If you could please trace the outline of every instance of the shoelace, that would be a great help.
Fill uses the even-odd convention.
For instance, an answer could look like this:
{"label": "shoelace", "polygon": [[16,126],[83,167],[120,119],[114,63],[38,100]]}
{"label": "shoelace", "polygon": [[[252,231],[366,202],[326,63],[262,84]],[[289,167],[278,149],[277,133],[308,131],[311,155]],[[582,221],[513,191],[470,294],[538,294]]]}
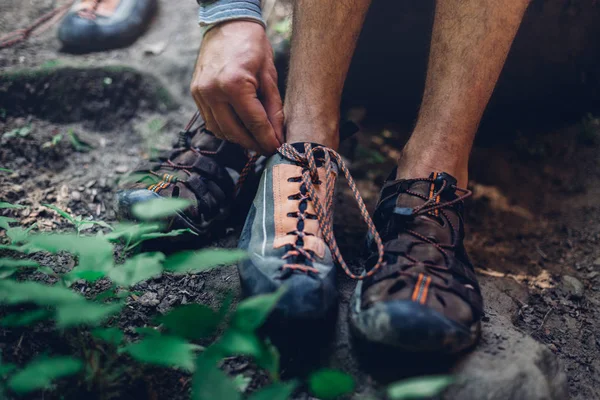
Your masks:
{"label": "shoelace", "polygon": [[[405,214],[412,217],[434,213],[435,216],[441,213],[446,220],[453,232],[457,232],[450,219],[444,210],[453,205],[463,201],[473,194],[470,190],[460,188],[454,185],[450,186],[445,179],[440,188],[436,191],[432,190],[437,182],[434,178],[420,178],[412,180],[414,182],[428,182],[433,186],[429,197],[407,189],[405,192],[411,195],[421,198],[426,201],[421,205],[410,209],[410,214]],[[412,242],[411,244],[416,244],[425,242],[433,246],[441,253],[444,258],[446,265],[450,265],[450,257],[447,250],[455,250],[455,245],[442,245],[419,233],[411,229],[405,228],[403,231],[420,240]],[[402,255],[412,263],[406,265],[405,269],[421,264],[428,270],[433,269],[432,273],[445,281],[447,280],[434,271],[450,271],[449,267],[435,264],[430,262],[418,260],[408,254]],[[451,188],[462,194],[451,201],[444,202],[440,202],[441,195],[447,188]],[[403,270],[401,274],[413,277],[414,275]]]}
{"label": "shoelace", "polygon": [[33,35],[34,32],[44,26],[45,26],[39,33],[44,31],[56,22],[72,7],[76,0],[73,0],[55,9],[48,12],[37,19],[27,27],[22,29],[18,29],[11,32],[0,37],[0,49],[11,47],[21,42],[26,40]]}
{"label": "shoelace", "polygon": [[[218,151],[211,151],[198,149],[194,148],[189,145],[189,136],[194,130],[192,129],[200,118],[200,112],[197,110],[184,129],[180,132],[176,150],[187,151],[191,151],[199,155],[216,155]],[[247,152],[248,160],[241,172],[235,187],[235,195],[238,196],[243,186],[249,175],[254,168],[257,161],[260,155],[249,155]],[[151,170],[150,173],[160,178],[160,182],[149,186],[148,190],[159,191],[181,180],[175,176],[170,174],[159,174]],[[182,171],[188,176],[192,176],[193,165],[187,165],[177,164],[170,159],[165,160],[167,161],[160,163],[160,168],[169,168]],[[204,130],[200,134],[207,134]]]}
{"label": "shoelace", "polygon": [[96,19],[97,15],[97,11],[100,4],[103,0],[91,0],[91,4],[88,6],[78,11],[78,15],[84,18],[92,20]]}
{"label": "shoelace", "polygon": [[[381,239],[351,176],[347,167],[339,154],[332,149],[322,146],[313,146],[305,142],[304,153],[299,152],[289,144],[283,144],[277,151],[285,158],[296,163],[302,167],[302,181],[309,196],[304,198],[312,201],[323,238],[335,259],[349,277],[353,279],[361,280],[373,275],[384,263],[384,247]],[[361,275],[356,275],[352,273],[342,256],[333,233],[333,218],[332,207],[335,179],[333,175],[333,163],[337,164],[339,170],[343,172],[348,184],[359,207],[363,219],[367,225],[369,232],[374,239],[378,250],[378,259],[376,265],[369,271]],[[324,202],[318,196],[314,184],[319,181],[317,162],[318,156],[323,156],[319,161],[325,169],[325,192],[327,196]],[[294,245],[291,251],[283,257],[288,258],[294,255],[301,254],[311,260],[310,254],[299,245]],[[297,265],[292,264],[287,268],[300,269]],[[293,232],[302,238],[303,232]],[[309,272],[310,268],[303,267]]]}

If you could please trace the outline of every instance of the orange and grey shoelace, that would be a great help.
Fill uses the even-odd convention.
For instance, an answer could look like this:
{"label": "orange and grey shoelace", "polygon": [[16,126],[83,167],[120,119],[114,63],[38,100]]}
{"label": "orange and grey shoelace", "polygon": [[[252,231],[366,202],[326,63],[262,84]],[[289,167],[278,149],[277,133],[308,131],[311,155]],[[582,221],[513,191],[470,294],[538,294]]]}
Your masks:
{"label": "orange and grey shoelace", "polygon": [[[384,246],[353,179],[345,163],[337,152],[324,146],[314,146],[305,142],[304,153],[299,152],[291,144],[283,144],[277,151],[284,157],[302,167],[302,181],[316,212],[319,225],[323,238],[330,250],[335,260],[349,277],[353,279],[361,280],[373,275],[384,263]],[[349,268],[340,251],[333,232],[333,219],[332,206],[335,181],[334,164],[342,171],[357,203],[361,214],[377,246],[378,252],[378,259],[376,264],[372,269],[361,275],[354,274]],[[325,171],[325,182],[320,182],[325,184],[326,199],[320,199],[314,184],[319,181],[318,162]],[[300,254],[304,255],[308,254],[311,260],[310,255],[299,246],[293,246],[293,248],[284,258]],[[292,263],[288,268],[299,269]]]}

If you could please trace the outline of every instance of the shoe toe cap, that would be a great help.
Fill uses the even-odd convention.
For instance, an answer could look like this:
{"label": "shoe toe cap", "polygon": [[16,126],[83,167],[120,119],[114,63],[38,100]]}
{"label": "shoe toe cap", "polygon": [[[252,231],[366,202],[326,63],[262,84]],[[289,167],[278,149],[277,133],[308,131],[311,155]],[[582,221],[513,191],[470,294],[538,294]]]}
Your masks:
{"label": "shoe toe cap", "polygon": [[[329,314],[336,303],[337,295],[335,287],[335,271],[325,276],[317,276],[296,272],[284,279],[278,279],[282,272],[277,268],[284,260],[272,257],[261,260],[262,268],[258,266],[251,260],[247,260],[239,265],[239,269],[242,288],[245,297],[253,296],[275,292],[279,288],[283,286],[285,291],[273,310],[273,318],[283,321],[320,319]],[[269,264],[268,268],[264,268],[264,264]]]}
{"label": "shoe toe cap", "polygon": [[396,300],[378,303],[369,308],[351,314],[352,323],[362,337],[369,341],[392,346],[406,351],[455,353],[473,345],[479,336],[480,325],[477,321],[472,327],[468,327],[451,320],[435,310],[415,302],[407,300]]}
{"label": "shoe toe cap", "polygon": [[158,194],[152,191],[145,189],[135,189],[131,190],[122,190],[116,193],[116,207],[115,207],[117,215],[120,219],[135,219],[132,210],[135,205],[146,202],[153,199],[160,198]]}
{"label": "shoe toe cap", "polygon": [[83,18],[76,13],[69,13],[63,20],[59,28],[58,36],[60,40],[66,47],[81,48],[86,47],[98,40],[100,32],[99,28],[93,20]]}

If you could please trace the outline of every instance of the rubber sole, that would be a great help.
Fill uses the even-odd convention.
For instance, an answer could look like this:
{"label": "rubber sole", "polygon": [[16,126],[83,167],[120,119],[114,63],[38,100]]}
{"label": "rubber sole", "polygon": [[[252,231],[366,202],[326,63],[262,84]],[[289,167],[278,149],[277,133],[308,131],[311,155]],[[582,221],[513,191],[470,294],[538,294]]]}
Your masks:
{"label": "rubber sole", "polygon": [[362,310],[360,296],[362,289],[362,282],[359,282],[351,300],[349,314],[349,321],[351,329],[357,339],[385,346],[406,352],[414,352],[452,354],[457,354],[475,345],[481,335],[481,325],[478,321],[467,327],[457,323],[447,318],[433,309],[411,301],[395,301],[378,303],[366,310]]}

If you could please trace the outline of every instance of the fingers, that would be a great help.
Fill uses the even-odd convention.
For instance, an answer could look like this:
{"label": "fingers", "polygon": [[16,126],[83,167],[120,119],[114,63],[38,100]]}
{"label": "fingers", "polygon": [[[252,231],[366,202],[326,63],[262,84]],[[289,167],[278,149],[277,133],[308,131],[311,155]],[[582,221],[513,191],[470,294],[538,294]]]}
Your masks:
{"label": "fingers", "polygon": [[216,103],[211,110],[218,125],[220,131],[226,140],[238,144],[247,149],[255,151],[261,151],[261,147],[244,126],[236,115],[234,111],[228,103]]}
{"label": "fingers", "polygon": [[231,101],[233,108],[243,124],[254,138],[260,147],[261,151],[264,155],[270,155],[276,152],[282,143],[278,138],[273,127],[270,122],[265,109],[260,100],[256,97],[256,93],[245,92],[236,98],[232,98]]}
{"label": "fingers", "polygon": [[277,83],[277,73],[273,67],[273,72],[270,74],[265,74],[266,76],[261,80],[260,97],[265,109],[268,118],[274,131],[276,137],[280,143],[284,143],[283,132],[284,117],[282,100]]}

